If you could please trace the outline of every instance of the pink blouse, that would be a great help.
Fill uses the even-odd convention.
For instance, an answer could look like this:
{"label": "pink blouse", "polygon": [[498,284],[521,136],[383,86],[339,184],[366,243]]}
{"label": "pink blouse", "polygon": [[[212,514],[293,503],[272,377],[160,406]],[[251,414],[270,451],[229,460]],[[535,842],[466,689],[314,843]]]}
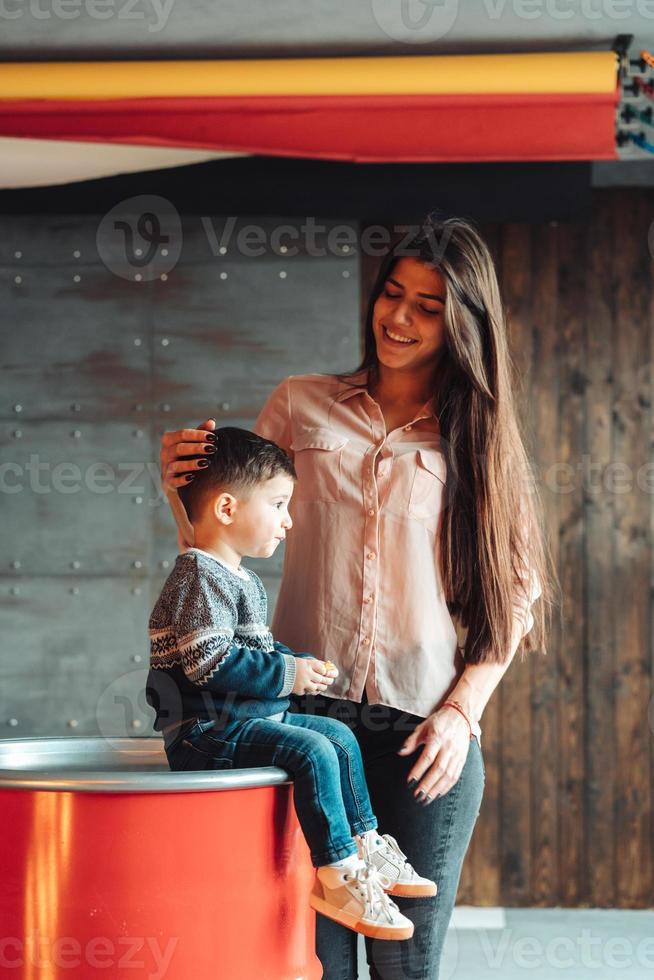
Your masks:
{"label": "pink blouse", "polygon": [[[273,637],[292,648],[335,663],[340,674],[330,689],[330,696],[361,702],[364,688],[370,704],[380,703],[426,718],[437,709],[456,683],[464,668],[462,653],[466,632],[448,611],[440,579],[438,559],[438,533],[446,482],[446,460],[439,444],[439,424],[429,401],[410,423],[387,433],[381,408],[365,389],[365,370],[345,384],[332,375],[288,376],[272,393],[255,423],[255,432],[276,442],[293,456],[298,478],[289,510],[294,524],[287,537],[282,582],[272,624]],[[522,606],[524,634],[534,625],[529,603]],[[531,595],[532,602],[541,593],[537,585]],[[480,739],[481,729],[476,722],[473,731]]]}

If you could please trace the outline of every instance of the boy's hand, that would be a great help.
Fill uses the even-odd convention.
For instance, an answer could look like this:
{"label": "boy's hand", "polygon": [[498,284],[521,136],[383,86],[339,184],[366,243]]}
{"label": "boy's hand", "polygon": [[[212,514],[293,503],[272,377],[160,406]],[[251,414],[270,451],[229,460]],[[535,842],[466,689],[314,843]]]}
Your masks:
{"label": "boy's hand", "polygon": [[323,693],[333,682],[338,673],[336,668],[314,658],[297,658],[296,663],[296,674],[292,693],[298,695]]}

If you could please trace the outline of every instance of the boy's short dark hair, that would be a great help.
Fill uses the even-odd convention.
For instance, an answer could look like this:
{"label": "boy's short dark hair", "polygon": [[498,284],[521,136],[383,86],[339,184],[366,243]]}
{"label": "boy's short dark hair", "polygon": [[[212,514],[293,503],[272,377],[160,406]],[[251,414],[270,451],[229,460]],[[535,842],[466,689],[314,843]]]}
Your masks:
{"label": "boy's short dark hair", "polygon": [[[251,431],[235,427],[222,427],[214,431],[216,452],[202,455],[209,463],[208,467],[195,470],[196,476],[191,482],[177,489],[191,522],[199,517],[209,497],[222,490],[243,494],[275,476],[282,473],[295,480],[297,476],[293,463],[288,455],[275,443],[259,436]],[[188,456],[181,459],[197,458],[197,456]]]}

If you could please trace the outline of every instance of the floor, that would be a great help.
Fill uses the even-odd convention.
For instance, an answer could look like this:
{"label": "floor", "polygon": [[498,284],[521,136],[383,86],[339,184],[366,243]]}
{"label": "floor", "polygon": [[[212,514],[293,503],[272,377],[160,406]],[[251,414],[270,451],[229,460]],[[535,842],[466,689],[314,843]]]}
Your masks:
{"label": "floor", "polygon": [[[439,980],[482,980],[486,977],[499,980],[624,980],[654,980],[654,910],[563,909],[527,909],[477,908],[460,906],[454,911],[443,955]],[[359,938],[359,980],[369,980],[363,937]]]}

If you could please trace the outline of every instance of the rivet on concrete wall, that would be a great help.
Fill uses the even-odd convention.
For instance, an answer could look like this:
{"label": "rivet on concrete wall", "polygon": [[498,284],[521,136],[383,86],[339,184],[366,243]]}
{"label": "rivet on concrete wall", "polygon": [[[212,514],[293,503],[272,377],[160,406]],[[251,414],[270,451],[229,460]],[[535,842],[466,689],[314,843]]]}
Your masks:
{"label": "rivet on concrete wall", "polygon": [[70,588],[69,591],[71,595],[78,595],[80,594],[80,590],[79,588],[75,586]]}
{"label": "rivet on concrete wall", "polygon": [[221,246],[219,249],[219,254],[224,255],[227,253],[227,249],[225,246]]}
{"label": "rivet on concrete wall", "polygon": [[74,250],[73,255],[76,258],[80,258],[81,254],[82,253],[78,250]]}
{"label": "rivet on concrete wall", "polygon": [[18,250],[14,252],[14,256],[17,260],[18,259],[22,258],[22,251],[18,251]]}
{"label": "rivet on concrete wall", "polygon": [[136,729],[140,728],[142,723],[139,719],[134,719],[131,724],[131,728],[132,727]]}
{"label": "rivet on concrete wall", "polygon": [[282,254],[286,254],[288,250],[287,246],[283,245],[281,246],[280,247],[280,251]]}
{"label": "rivet on concrete wall", "polygon": [[82,434],[81,431],[76,429],[71,432],[71,437],[78,439],[81,438]]}
{"label": "rivet on concrete wall", "polygon": [[143,405],[139,403],[134,405],[134,409],[137,411],[142,411],[143,409]]}
{"label": "rivet on concrete wall", "polygon": [[134,277],[135,281],[139,282],[142,280],[142,276],[140,273],[136,273]]}
{"label": "rivet on concrete wall", "polygon": [[134,344],[134,346],[141,346],[142,342],[141,338],[135,338],[133,342]]}
{"label": "rivet on concrete wall", "polygon": [[18,430],[13,430],[12,435],[12,437],[18,439],[22,437],[22,430],[16,429]]}
{"label": "rivet on concrete wall", "polygon": [[9,726],[14,727],[18,726],[19,723],[17,718],[10,718],[7,723]]}
{"label": "rivet on concrete wall", "polygon": [[137,560],[133,561],[132,566],[133,567],[138,569],[142,567],[142,563],[140,560]]}
{"label": "rivet on concrete wall", "polygon": [[143,502],[143,498],[140,496],[135,496],[137,497],[133,498],[133,502],[136,504],[140,504]]}
{"label": "rivet on concrete wall", "polygon": [[225,280],[228,278],[228,274],[225,272],[221,272],[220,275],[221,280]]}
{"label": "rivet on concrete wall", "polygon": [[11,564],[14,569],[20,569],[22,563],[18,560],[13,560]]}
{"label": "rivet on concrete wall", "polygon": [[166,281],[168,280],[168,276],[166,273],[162,273],[160,277],[160,278],[162,281]]}
{"label": "rivet on concrete wall", "polygon": [[280,271],[279,276],[281,279],[285,279],[287,276],[287,275],[286,271],[282,271],[284,270]]}
{"label": "rivet on concrete wall", "polygon": [[74,569],[79,569],[81,566],[81,562],[78,560],[75,560],[71,561],[70,566]]}
{"label": "rivet on concrete wall", "polygon": [[75,719],[69,719],[67,723],[68,727],[73,728],[79,727],[78,726],[78,721]]}
{"label": "rivet on concrete wall", "polygon": [[139,429],[135,430],[134,429],[133,436],[136,438],[142,438],[144,434],[143,430]]}
{"label": "rivet on concrete wall", "polygon": [[230,407],[230,403],[226,402],[222,402],[220,408],[221,406],[221,410],[225,411],[229,411]]}
{"label": "rivet on concrete wall", "polygon": [[162,338],[161,341],[161,346],[168,346],[170,342],[168,338]]}
{"label": "rivet on concrete wall", "polygon": [[169,562],[168,560],[162,560],[160,563],[160,567],[166,569],[164,568],[168,568],[170,563]]}
{"label": "rivet on concrete wall", "polygon": [[342,273],[343,278],[348,278],[350,277],[350,273],[348,270],[344,270]]}
{"label": "rivet on concrete wall", "polygon": [[15,413],[19,413],[22,412],[22,405],[18,404],[14,405],[13,409]]}
{"label": "rivet on concrete wall", "polygon": [[136,654],[131,657],[131,661],[135,663],[139,663],[142,661],[142,657],[140,655]]}
{"label": "rivet on concrete wall", "polygon": [[14,277],[14,280],[15,284],[20,285],[22,282],[22,277],[18,275]]}
{"label": "rivet on concrete wall", "polygon": [[75,283],[79,283],[81,280],[81,279],[80,275],[77,274],[73,276],[73,280]]}
{"label": "rivet on concrete wall", "polygon": [[71,411],[76,412],[76,413],[81,411],[81,407],[79,403],[74,403],[69,407],[71,407]]}
{"label": "rivet on concrete wall", "polygon": [[141,588],[139,587],[133,587],[131,591],[133,595],[140,595],[141,593]]}
{"label": "rivet on concrete wall", "polygon": [[167,403],[163,403],[161,407],[163,412],[169,412],[171,408],[170,404]]}
{"label": "rivet on concrete wall", "polygon": [[18,595],[20,594],[20,590],[18,587],[14,586],[15,587],[12,587],[10,591],[12,595]]}

